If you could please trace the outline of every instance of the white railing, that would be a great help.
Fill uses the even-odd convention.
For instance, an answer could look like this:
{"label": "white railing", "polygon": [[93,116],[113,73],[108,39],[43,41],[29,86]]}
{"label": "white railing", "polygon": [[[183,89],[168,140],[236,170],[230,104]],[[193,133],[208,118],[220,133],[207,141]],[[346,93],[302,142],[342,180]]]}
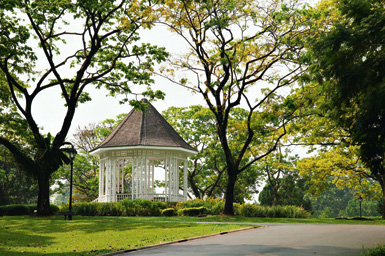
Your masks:
{"label": "white railing", "polygon": [[99,202],[107,202],[107,198],[106,195],[102,195],[104,196],[100,196],[97,200]]}
{"label": "white railing", "polygon": [[184,196],[182,195],[172,195],[170,198],[168,195],[157,193],[144,195],[142,196],[138,196],[134,195],[133,198],[131,193],[124,193],[122,194],[116,194],[116,201],[120,201],[126,199],[126,198],[133,199],[139,198],[154,201],[163,201],[161,202],[170,201],[184,201]]}
{"label": "white railing", "polygon": [[[153,201],[160,201],[164,202],[169,201],[184,201],[184,196],[182,195],[171,195],[171,197],[169,197],[169,195],[153,193],[155,194],[147,194],[147,196],[138,196],[134,195],[133,198],[131,193],[122,193],[120,194],[116,194],[116,198],[115,198],[117,202],[123,200],[127,198],[131,199],[142,198],[140,199],[145,199]],[[107,202],[107,196],[105,195],[101,196],[96,200],[99,202]]]}

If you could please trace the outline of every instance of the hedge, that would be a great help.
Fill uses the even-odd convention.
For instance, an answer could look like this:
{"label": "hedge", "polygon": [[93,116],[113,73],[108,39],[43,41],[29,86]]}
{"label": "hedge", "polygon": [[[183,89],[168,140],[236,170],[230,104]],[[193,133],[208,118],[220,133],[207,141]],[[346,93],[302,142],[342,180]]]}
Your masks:
{"label": "hedge", "polygon": [[271,206],[273,207],[265,206],[260,206],[252,204],[242,204],[244,205],[240,205],[240,215],[246,217],[257,217],[280,218],[306,218],[310,217],[310,213],[305,210],[301,207],[293,206]]}
{"label": "hedge", "polygon": [[[28,205],[16,204],[12,204],[10,205],[6,205],[0,206],[0,216],[7,216],[26,215],[31,215],[35,214],[35,210],[37,210],[37,205]],[[59,207],[53,204],[51,204],[50,207],[53,213],[57,213],[59,211]]]}
{"label": "hedge", "polygon": [[177,212],[176,209],[172,208],[165,208],[167,209],[163,209],[161,212],[161,215],[164,216],[170,217],[171,216],[177,216]]}
{"label": "hedge", "polygon": [[181,216],[197,216],[205,214],[208,212],[208,209],[202,206],[201,207],[197,207],[187,208],[179,209],[178,211],[178,215]]}

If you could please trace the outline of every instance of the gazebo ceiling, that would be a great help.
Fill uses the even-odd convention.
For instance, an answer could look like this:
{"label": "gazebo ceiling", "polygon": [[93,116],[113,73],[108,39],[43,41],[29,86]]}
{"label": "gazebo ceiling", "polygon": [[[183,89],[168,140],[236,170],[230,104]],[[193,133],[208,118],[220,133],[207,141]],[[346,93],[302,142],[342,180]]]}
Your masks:
{"label": "gazebo ceiling", "polygon": [[111,133],[99,146],[92,150],[92,153],[98,153],[95,151],[103,151],[108,149],[146,146],[160,148],[158,147],[173,148],[179,148],[184,151],[194,151],[190,153],[197,153],[195,149],[185,142],[183,139],[161,115],[154,107],[154,106],[145,99],[141,100],[149,105],[145,111],[136,111],[134,108],[124,119]]}

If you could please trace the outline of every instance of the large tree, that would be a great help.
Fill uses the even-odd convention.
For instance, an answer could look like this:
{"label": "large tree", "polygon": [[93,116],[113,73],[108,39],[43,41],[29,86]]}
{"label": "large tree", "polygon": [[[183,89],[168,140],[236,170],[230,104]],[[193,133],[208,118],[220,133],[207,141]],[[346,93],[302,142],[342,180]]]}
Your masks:
{"label": "large tree", "polygon": [[[164,50],[148,44],[136,44],[139,39],[138,32],[141,27],[150,27],[153,19],[148,8],[147,1],[129,0],[112,1],[108,0],[95,1],[47,0],[2,0],[0,4],[0,76],[6,79],[2,84],[11,96],[11,104],[16,107],[19,115],[14,118],[7,111],[1,110],[1,123],[0,144],[4,145],[12,154],[22,169],[37,179],[39,188],[37,209],[39,215],[51,214],[49,203],[49,181],[51,176],[64,162],[68,163],[69,160],[62,148],[65,143],[77,106],[92,99],[85,89],[89,87],[106,87],[112,95],[122,93],[127,94],[131,93],[130,85],[135,84],[150,85],[153,62],[164,60],[167,55]],[[36,111],[33,104],[38,100],[44,100],[44,96],[38,98],[48,90],[62,95],[62,102],[58,102],[59,106],[64,106],[66,111],[56,135],[44,135],[36,120]],[[13,137],[28,137],[28,142],[32,147],[25,148],[18,140],[9,139]],[[163,97],[161,93],[148,90],[146,94],[152,97]],[[70,41],[70,47],[65,43]]]}
{"label": "large tree", "polygon": [[[181,108],[171,107],[161,113],[165,118],[182,137],[192,146],[198,151],[198,154],[190,159],[188,167],[188,180],[193,196],[197,198],[210,197],[218,197],[222,198],[225,194],[227,177],[225,157],[216,130],[215,117],[209,108],[198,105]],[[263,175],[262,171],[257,169],[256,165],[252,165],[246,170],[240,174],[238,178],[239,182],[235,185],[234,196],[236,202],[241,203],[245,200],[251,200],[257,191],[258,183],[262,180],[261,176]],[[229,128],[230,130],[228,134],[230,143],[233,147],[238,147],[239,133],[239,128],[242,127],[245,118],[247,118],[248,112],[241,108],[234,108],[229,118]],[[244,161],[252,156],[249,151]]]}
{"label": "large tree", "polygon": [[[210,0],[206,1],[178,0],[169,1],[154,1],[164,3],[157,7],[162,23],[166,25],[189,45],[188,54],[172,60],[172,66],[163,69],[163,74],[175,82],[201,95],[214,116],[216,130],[225,158],[227,177],[224,214],[233,214],[234,189],[238,176],[257,161],[274,151],[278,142],[286,133],[285,126],[292,113],[292,109],[286,108],[282,105],[291,106],[290,100],[278,96],[287,95],[290,89],[282,92],[281,89],[287,88],[294,83],[303,70],[298,60],[302,48],[300,39],[307,30],[308,21],[303,18],[304,10],[299,10],[297,1],[290,1]],[[240,106],[244,107],[248,113],[242,128],[238,130],[239,134],[238,147],[233,147],[229,138],[229,120],[233,109]],[[261,140],[270,145],[257,152],[250,149],[251,142]],[[258,117],[272,112],[270,123],[259,124]],[[175,70],[179,70],[182,75],[177,78]],[[262,138],[256,137],[257,133],[264,134]],[[278,104],[281,104],[281,110],[276,112]],[[276,104],[266,105],[276,100]],[[252,158],[246,158],[250,153]]]}
{"label": "large tree", "polygon": [[[319,83],[326,100],[321,106],[325,115],[334,120],[336,125],[342,128],[349,136],[351,144],[358,146],[357,153],[360,159],[370,171],[375,180],[379,182],[383,192],[383,199],[385,203],[385,103],[384,99],[385,95],[384,85],[385,77],[384,67],[385,63],[385,51],[384,47],[385,35],[385,7],[383,0],[342,0],[330,5],[327,14],[334,13],[338,18],[333,20],[325,33],[318,37],[313,37],[309,49],[312,65],[310,69],[313,80]],[[385,218],[385,211],[382,217]]]}

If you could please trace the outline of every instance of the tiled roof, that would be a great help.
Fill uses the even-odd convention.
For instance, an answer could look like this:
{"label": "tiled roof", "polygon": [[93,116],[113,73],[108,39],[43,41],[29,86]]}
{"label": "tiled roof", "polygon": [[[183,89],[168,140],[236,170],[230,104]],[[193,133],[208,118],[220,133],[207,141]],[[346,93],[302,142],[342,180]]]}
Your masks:
{"label": "tiled roof", "polygon": [[94,151],[98,149],[110,147],[139,146],[149,146],[172,147],[180,147],[188,150],[197,151],[183,140],[183,139],[150,103],[145,99],[141,100],[149,105],[145,111],[137,111],[133,109],[102,143],[93,150]]}

